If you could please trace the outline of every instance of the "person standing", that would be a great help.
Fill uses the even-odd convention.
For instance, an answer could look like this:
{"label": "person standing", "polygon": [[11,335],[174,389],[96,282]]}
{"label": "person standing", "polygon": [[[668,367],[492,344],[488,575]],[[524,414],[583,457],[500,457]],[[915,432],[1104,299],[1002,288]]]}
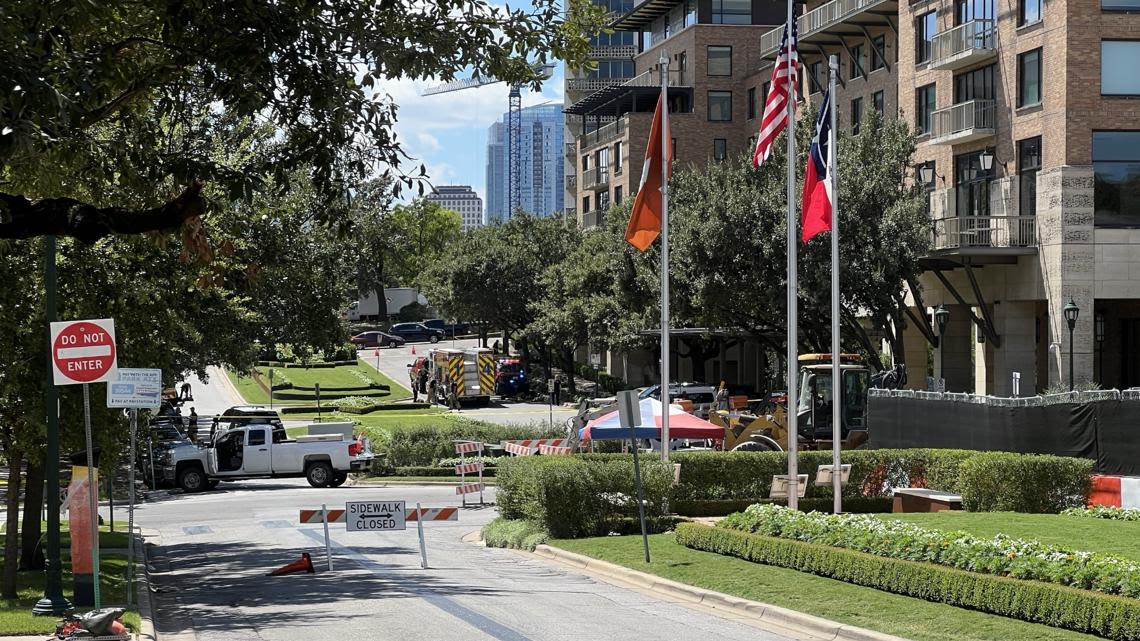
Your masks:
{"label": "person standing", "polygon": [[187,435],[190,441],[197,444],[198,430],[198,415],[197,415],[194,407],[191,407],[187,425]]}
{"label": "person standing", "polygon": [[413,402],[418,402],[419,398],[420,390],[415,372],[409,372],[410,385],[412,390],[412,398]]}
{"label": "person standing", "polygon": [[553,386],[553,401],[552,401],[554,405],[561,405],[561,393],[562,383],[560,375],[556,375],[554,379]]}
{"label": "person standing", "polygon": [[191,386],[189,382],[183,382],[180,389],[180,395],[179,400],[184,401],[189,401],[193,400],[191,393]]}

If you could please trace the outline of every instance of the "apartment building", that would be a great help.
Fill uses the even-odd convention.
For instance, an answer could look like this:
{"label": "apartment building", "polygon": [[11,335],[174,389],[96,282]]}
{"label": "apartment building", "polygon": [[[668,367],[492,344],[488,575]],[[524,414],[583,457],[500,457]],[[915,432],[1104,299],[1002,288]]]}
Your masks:
{"label": "apartment building", "polygon": [[[924,261],[925,272],[910,292],[910,319],[905,334],[912,384],[923,385],[923,377],[914,375],[933,349],[934,377],[944,377],[948,390],[1012,395],[1016,375],[1022,396],[1056,385],[1068,385],[1070,364],[1078,381],[1096,381],[1106,388],[1140,386],[1140,101],[1140,0],[920,0],[899,5],[898,96],[902,116],[920,133],[914,178],[928,189],[935,249]],[[940,306],[949,313],[942,337],[930,322],[930,313]],[[1074,307],[1079,310],[1070,339],[1069,321]]]}
{"label": "apartment building", "polygon": [[[563,145],[564,124],[561,104],[546,103],[520,109],[519,170],[519,209],[541,216],[562,215],[564,194],[563,187],[564,162]],[[511,216],[509,143],[508,114],[504,115],[489,128],[486,152],[486,191],[487,197],[486,222],[503,221]]]}
{"label": "apartment building", "polygon": [[424,199],[438,204],[442,207],[459,213],[463,230],[475,229],[483,224],[483,201],[469,185],[451,185],[449,186],[437,186]]}

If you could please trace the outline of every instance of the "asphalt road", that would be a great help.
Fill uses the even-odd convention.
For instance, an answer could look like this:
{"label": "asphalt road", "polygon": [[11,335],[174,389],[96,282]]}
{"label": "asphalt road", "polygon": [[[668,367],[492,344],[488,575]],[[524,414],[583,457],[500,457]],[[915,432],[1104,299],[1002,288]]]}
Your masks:
{"label": "asphalt road", "polygon": [[[605,583],[518,552],[483,548],[460,540],[495,516],[492,507],[463,509],[457,521],[424,524],[429,570],[420,569],[415,528],[396,532],[346,532],[343,524],[330,525],[335,570],[326,570],[321,526],[298,524],[300,508],[342,507],[345,500],[404,500],[434,507],[459,504],[451,487],[372,486],[314,489],[297,480],[274,480],[221,485],[222,491],[195,495],[172,494],[138,509],[138,523],[154,534],[148,537],[160,638],[164,641],[300,641],[352,639],[545,641],[665,639],[672,641],[783,640],[780,636],[633,590]],[[304,550],[312,554],[317,573],[270,577],[265,574],[298,558]]]}

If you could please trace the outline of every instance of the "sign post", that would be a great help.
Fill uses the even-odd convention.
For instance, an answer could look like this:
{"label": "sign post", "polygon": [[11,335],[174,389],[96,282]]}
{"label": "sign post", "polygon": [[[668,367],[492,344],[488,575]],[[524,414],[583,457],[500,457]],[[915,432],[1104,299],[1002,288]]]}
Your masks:
{"label": "sign post", "polygon": [[52,322],[50,328],[52,351],[53,380],[55,385],[83,384],[84,418],[86,445],[86,460],[91,531],[91,555],[94,605],[97,610],[101,607],[100,588],[98,510],[98,488],[95,483],[95,467],[90,410],[89,383],[109,381],[115,377],[117,362],[113,319]]}
{"label": "sign post", "polygon": [[424,537],[423,522],[421,505],[418,501],[416,505],[417,516],[416,520],[421,558],[421,569],[428,569],[428,566],[426,554],[426,546]]}
{"label": "sign post", "polygon": [[331,550],[328,525],[329,521],[329,515],[326,504],[322,504],[321,512],[324,532],[325,546],[328,571],[333,571],[333,564],[331,554]]}
{"label": "sign post", "polygon": [[274,371],[271,367],[267,372],[269,381],[269,404],[271,411],[273,408],[273,387]]}
{"label": "sign post", "polygon": [[[635,478],[640,524],[642,533],[645,562],[649,564],[650,560],[645,513],[645,504],[639,460],[639,449],[636,437],[635,428],[641,424],[640,407],[640,400],[636,391],[622,391],[617,394],[619,417],[619,421],[622,426],[630,429],[634,466]],[[662,446],[667,449],[667,443]],[[666,413],[669,408],[665,408]]]}

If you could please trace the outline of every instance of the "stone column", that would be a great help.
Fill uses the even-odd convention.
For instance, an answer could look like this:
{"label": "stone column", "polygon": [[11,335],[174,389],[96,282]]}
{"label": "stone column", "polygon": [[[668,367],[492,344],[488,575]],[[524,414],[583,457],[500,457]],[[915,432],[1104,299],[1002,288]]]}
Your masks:
{"label": "stone column", "polygon": [[[907,317],[907,324],[902,333],[904,351],[907,370],[907,389],[926,390],[927,377],[934,375],[928,363],[931,346],[919,328],[915,327],[913,321]],[[913,308],[919,318],[925,318],[925,310]]]}
{"label": "stone column", "polygon": [[[967,308],[960,305],[947,305],[950,316],[941,345],[934,353],[934,362],[935,378],[942,377],[946,378],[946,392],[971,392],[974,388],[974,367],[972,363],[973,349],[972,321]],[[941,371],[944,351],[945,372]]]}
{"label": "stone column", "polygon": [[1020,372],[1020,396],[1034,396],[1036,386],[1036,362],[1035,323],[1036,301],[1004,301],[993,306],[993,315],[995,328],[1002,341],[1001,348],[993,351],[991,387],[986,392],[990,394],[1005,397],[1012,396],[1012,372]]}

